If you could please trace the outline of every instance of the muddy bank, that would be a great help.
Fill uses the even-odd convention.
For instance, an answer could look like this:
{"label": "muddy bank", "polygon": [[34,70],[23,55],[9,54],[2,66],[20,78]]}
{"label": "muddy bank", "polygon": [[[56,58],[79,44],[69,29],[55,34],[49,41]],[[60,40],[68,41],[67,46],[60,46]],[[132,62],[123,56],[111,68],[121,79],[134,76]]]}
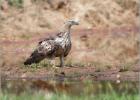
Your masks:
{"label": "muddy bank", "polygon": [[134,70],[128,71],[124,71],[122,72],[118,69],[111,69],[103,71],[98,72],[95,68],[96,67],[64,67],[66,68],[50,69],[52,70],[42,69],[38,69],[35,71],[29,72],[31,71],[30,67],[28,72],[20,71],[15,71],[17,72],[15,75],[15,73],[11,71],[10,75],[3,74],[3,79],[10,79],[8,80],[14,79],[12,80],[19,79],[36,80],[38,79],[49,80],[66,81],[64,80],[73,81],[81,81],[85,80],[102,81],[114,81],[118,82],[125,81],[139,81],[139,76],[140,70],[138,69],[139,67],[135,71],[136,67]]}

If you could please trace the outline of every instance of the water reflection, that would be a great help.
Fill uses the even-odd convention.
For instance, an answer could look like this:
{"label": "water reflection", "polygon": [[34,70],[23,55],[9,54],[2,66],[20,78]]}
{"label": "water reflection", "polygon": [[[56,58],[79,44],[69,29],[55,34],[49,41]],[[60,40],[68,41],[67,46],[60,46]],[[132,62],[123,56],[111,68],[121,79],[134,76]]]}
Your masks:
{"label": "water reflection", "polygon": [[87,81],[82,81],[76,82],[78,81],[68,82],[70,81],[58,82],[53,80],[47,81],[49,80],[29,80],[17,79],[15,80],[2,80],[1,87],[2,85],[2,92],[5,93],[12,93],[19,94],[24,92],[33,93],[36,91],[42,91],[56,93],[64,93],[73,95],[90,94],[95,94],[108,93],[115,92],[119,94],[125,93],[128,94],[138,94],[138,89],[139,83],[137,82],[122,82],[118,84],[116,82],[108,81],[93,81],[85,80]]}

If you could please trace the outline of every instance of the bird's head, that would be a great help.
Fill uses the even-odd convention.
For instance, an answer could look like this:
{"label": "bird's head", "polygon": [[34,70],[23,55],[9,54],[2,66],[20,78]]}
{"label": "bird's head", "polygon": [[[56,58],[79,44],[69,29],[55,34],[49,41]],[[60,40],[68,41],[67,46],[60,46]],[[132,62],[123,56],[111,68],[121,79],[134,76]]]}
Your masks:
{"label": "bird's head", "polygon": [[77,19],[72,19],[74,20],[69,20],[65,22],[63,27],[62,27],[60,31],[62,32],[66,32],[66,31],[70,32],[71,27],[74,25],[79,25],[79,20]]}
{"label": "bird's head", "polygon": [[69,20],[65,22],[65,26],[66,24],[69,28],[70,27],[74,25],[79,25],[79,20],[77,19],[72,19],[74,20]]}

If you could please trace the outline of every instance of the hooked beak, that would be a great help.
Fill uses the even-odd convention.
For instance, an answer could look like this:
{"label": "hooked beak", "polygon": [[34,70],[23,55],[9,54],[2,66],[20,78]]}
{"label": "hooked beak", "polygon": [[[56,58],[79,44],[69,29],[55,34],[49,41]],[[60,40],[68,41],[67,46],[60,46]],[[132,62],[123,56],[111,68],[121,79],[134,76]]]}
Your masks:
{"label": "hooked beak", "polygon": [[79,25],[79,22],[75,22],[75,25]]}
{"label": "hooked beak", "polygon": [[80,21],[79,23],[79,19],[75,19],[74,23],[75,21],[75,25],[79,25]]}
{"label": "hooked beak", "polygon": [[65,23],[65,24],[74,25],[79,25],[79,20],[77,19],[73,20],[70,20]]}

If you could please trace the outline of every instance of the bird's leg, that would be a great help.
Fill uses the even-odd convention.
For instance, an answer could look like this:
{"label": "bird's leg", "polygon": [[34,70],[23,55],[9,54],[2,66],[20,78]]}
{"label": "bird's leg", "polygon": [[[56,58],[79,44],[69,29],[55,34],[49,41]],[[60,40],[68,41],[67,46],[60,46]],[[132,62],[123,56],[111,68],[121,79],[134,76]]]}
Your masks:
{"label": "bird's leg", "polygon": [[64,56],[62,54],[60,57],[60,67],[63,67],[64,65]]}

